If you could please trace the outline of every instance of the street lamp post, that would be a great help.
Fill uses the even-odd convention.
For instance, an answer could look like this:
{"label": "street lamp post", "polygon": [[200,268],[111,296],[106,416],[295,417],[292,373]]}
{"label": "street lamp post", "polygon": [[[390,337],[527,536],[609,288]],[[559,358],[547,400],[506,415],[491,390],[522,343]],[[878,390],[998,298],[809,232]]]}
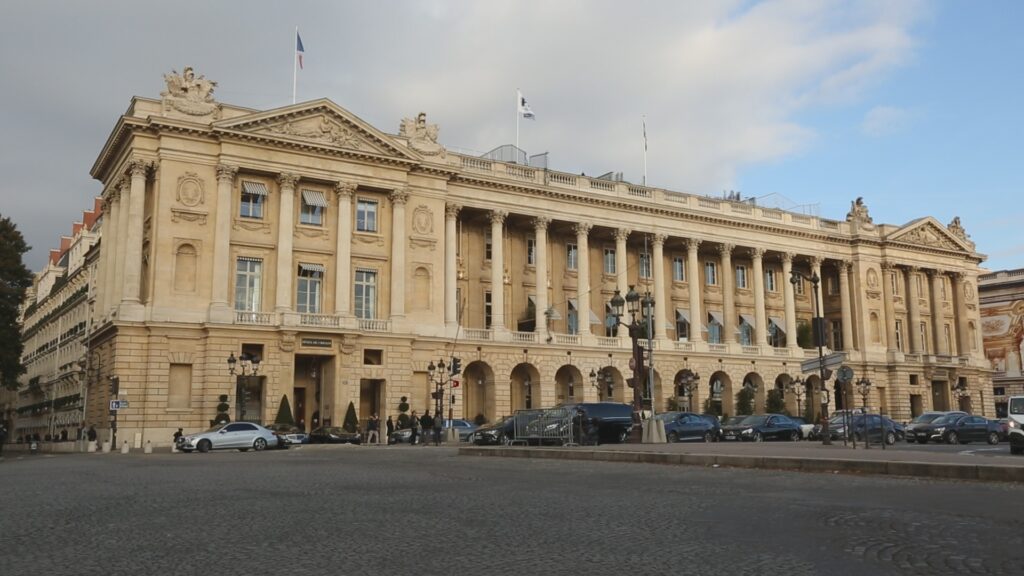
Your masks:
{"label": "street lamp post", "polygon": [[[246,416],[246,402],[249,394],[248,383],[249,376],[256,377],[258,374],[261,360],[259,355],[242,352],[237,359],[232,351],[227,360],[230,375],[237,375],[236,384],[236,394],[239,402],[240,420],[245,420]],[[240,372],[236,368],[240,368]]]}
{"label": "street lamp post", "polygon": [[693,413],[693,396],[699,385],[699,374],[689,369],[684,369],[679,375],[676,382],[679,393],[679,395],[687,398],[688,411]]}
{"label": "street lamp post", "polygon": [[[862,409],[865,426],[864,429],[864,445],[866,449],[870,448],[869,434],[870,424],[868,417],[867,400],[873,383],[867,377],[862,377],[855,382],[858,392],[862,397]],[[881,419],[880,414],[880,426],[882,426],[882,445],[885,446],[885,436],[884,423]],[[854,419],[851,414],[851,425]]]}
{"label": "street lamp post", "polygon": [[803,379],[799,377],[795,379],[791,379],[787,385],[787,390],[796,397],[796,399],[798,406],[798,416],[803,417],[802,402],[805,392],[805,383]]}
{"label": "street lamp post", "polygon": [[[436,364],[432,361],[427,365],[428,381],[434,383],[435,391],[430,395],[435,401],[435,417],[444,420],[443,415],[445,396],[445,387],[450,385],[452,392],[448,408],[448,421],[452,422],[453,418],[454,388],[458,387],[460,381],[456,378],[461,372],[461,358],[451,357],[447,366],[443,358],[439,359]],[[458,432],[454,426],[450,426],[448,431],[449,441],[458,440]]]}
{"label": "street lamp post", "polygon": [[809,277],[793,268],[790,281],[794,286],[806,279],[812,284],[814,311],[814,318],[812,319],[813,335],[818,351],[818,364],[820,380],[821,396],[822,440],[823,445],[831,445],[828,421],[828,398],[827,389],[825,384],[826,378],[823,357],[824,335],[824,319],[821,315],[821,304],[818,299],[818,287],[821,280],[816,273],[812,273]]}
{"label": "street lamp post", "polygon": [[[643,298],[643,312],[640,308],[641,296],[631,284],[625,298],[616,290],[610,302],[615,325],[626,327],[632,344],[632,356],[630,363],[633,375],[630,385],[633,389],[633,431],[630,441],[637,442],[636,431],[642,429],[641,415],[643,408],[642,387],[645,381],[644,362],[644,351],[640,343],[641,338],[647,337],[649,355],[653,357],[653,314],[654,300],[648,291]],[[652,400],[651,423],[652,432],[648,433],[648,437],[639,440],[651,442],[664,442],[663,427],[660,434],[652,431],[659,421],[654,418],[653,379],[653,362],[651,362],[646,378]],[[621,320],[625,314],[624,307],[627,303],[630,321],[627,325]]]}
{"label": "street lamp post", "polygon": [[951,386],[951,388],[957,399],[957,410],[963,410],[963,399],[970,396],[970,392],[964,380],[960,380]]}

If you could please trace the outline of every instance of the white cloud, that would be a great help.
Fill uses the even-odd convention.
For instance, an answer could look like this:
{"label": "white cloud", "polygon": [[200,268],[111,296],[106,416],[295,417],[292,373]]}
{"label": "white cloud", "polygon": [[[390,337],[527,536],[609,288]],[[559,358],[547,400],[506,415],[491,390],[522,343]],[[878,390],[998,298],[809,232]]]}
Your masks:
{"label": "white cloud", "polygon": [[909,111],[900,108],[885,106],[876,106],[866,113],[862,122],[861,127],[862,132],[867,135],[873,137],[879,137],[891,134],[902,130],[910,120],[911,115]]}

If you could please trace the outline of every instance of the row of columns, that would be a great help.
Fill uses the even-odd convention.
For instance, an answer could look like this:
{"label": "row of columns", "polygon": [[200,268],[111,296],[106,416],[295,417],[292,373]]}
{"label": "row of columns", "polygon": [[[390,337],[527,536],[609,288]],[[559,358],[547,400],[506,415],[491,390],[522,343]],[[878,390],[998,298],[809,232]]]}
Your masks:
{"label": "row of columns", "polygon": [[103,252],[101,275],[107,288],[104,292],[102,303],[106,312],[120,306],[122,319],[142,319],[137,314],[141,307],[143,227],[147,178],[154,165],[150,161],[134,159],[127,163],[127,175],[119,179],[106,193],[104,199],[104,244],[109,248]]}
{"label": "row of columns", "polygon": [[[933,353],[940,355],[951,355],[952,351],[945,337],[945,326],[941,295],[946,273],[938,270],[925,270],[929,282],[923,283],[920,291],[916,279],[921,272],[920,268],[913,266],[899,267],[890,263],[885,263],[882,268],[886,276],[883,283],[883,292],[885,303],[887,346],[891,352],[897,349],[895,328],[896,316],[894,307],[895,295],[892,286],[891,274],[902,274],[905,300],[908,317],[907,338],[910,354],[923,354],[928,352],[921,330],[921,299],[927,299],[931,312],[931,325],[929,330],[933,343]],[[958,356],[965,356],[971,353],[971,337],[969,313],[963,288],[964,274],[957,272],[948,273],[954,302],[956,343]],[[923,294],[930,289],[930,294]]]}

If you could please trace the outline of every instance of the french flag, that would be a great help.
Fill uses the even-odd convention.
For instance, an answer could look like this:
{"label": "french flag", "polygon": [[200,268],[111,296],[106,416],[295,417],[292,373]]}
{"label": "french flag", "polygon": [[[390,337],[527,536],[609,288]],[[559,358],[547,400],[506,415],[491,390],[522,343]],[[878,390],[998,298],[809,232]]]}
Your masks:
{"label": "french flag", "polygon": [[300,35],[296,29],[296,50],[298,61],[298,65],[300,69],[303,69],[303,61],[304,49],[302,41]]}

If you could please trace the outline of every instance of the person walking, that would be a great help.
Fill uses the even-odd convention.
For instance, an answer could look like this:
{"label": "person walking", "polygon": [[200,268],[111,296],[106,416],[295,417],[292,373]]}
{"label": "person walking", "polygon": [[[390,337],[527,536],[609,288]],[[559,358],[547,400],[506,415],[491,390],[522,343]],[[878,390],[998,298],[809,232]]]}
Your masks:
{"label": "person walking", "polygon": [[372,414],[367,425],[367,443],[380,443],[379,432],[379,427],[380,423],[377,414]]}
{"label": "person walking", "polygon": [[90,425],[86,434],[88,441],[92,442],[96,441],[97,437],[97,433],[94,426]]}
{"label": "person walking", "polygon": [[180,443],[183,436],[184,436],[183,432],[183,428],[179,427],[173,435],[173,442],[176,447]]}
{"label": "person walking", "polygon": [[419,436],[420,420],[417,415],[417,411],[414,410],[411,415],[410,426],[411,430],[410,441],[410,445],[416,445]]}
{"label": "person walking", "polygon": [[434,424],[434,419],[430,415],[429,408],[420,419],[420,422],[423,440],[421,445],[428,445],[430,437],[425,435],[431,434]]}
{"label": "person walking", "polygon": [[392,442],[392,435],[395,430],[395,423],[392,416],[389,415],[386,422],[386,442],[389,446]]}
{"label": "person walking", "polygon": [[6,442],[8,433],[6,427],[4,423],[0,422],[0,459],[2,459],[3,453],[3,447]]}
{"label": "person walking", "polygon": [[442,430],[444,425],[444,420],[439,413],[434,417],[433,424],[434,422],[433,430],[434,442],[435,446],[440,446]]}

